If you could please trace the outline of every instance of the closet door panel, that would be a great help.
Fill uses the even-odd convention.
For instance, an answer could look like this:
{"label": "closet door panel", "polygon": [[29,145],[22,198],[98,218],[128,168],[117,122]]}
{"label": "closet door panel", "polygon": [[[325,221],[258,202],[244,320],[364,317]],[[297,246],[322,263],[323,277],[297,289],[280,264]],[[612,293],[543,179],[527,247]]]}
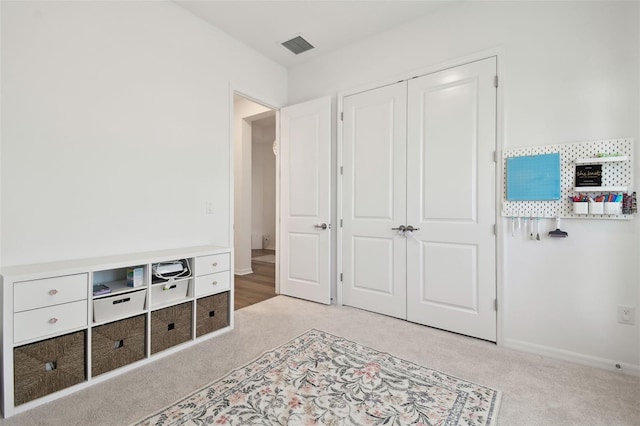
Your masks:
{"label": "closet door panel", "polygon": [[496,71],[496,58],[491,58],[410,80],[408,88],[407,205],[407,224],[420,229],[407,238],[407,319],[416,322],[492,341],[496,341],[496,312],[494,308],[496,293],[495,250],[495,164],[492,156],[496,148],[496,90],[494,86]]}
{"label": "closet door panel", "polygon": [[343,229],[343,304],[402,318],[406,318],[406,239],[391,228],[405,224],[406,214],[406,84],[399,83],[344,98],[342,205]]}
{"label": "closet door panel", "polygon": [[476,77],[425,90],[421,93],[422,139],[422,154],[420,159],[422,163],[422,220],[437,220],[475,222],[477,218],[477,188],[474,184],[477,172],[477,121],[478,83]]}

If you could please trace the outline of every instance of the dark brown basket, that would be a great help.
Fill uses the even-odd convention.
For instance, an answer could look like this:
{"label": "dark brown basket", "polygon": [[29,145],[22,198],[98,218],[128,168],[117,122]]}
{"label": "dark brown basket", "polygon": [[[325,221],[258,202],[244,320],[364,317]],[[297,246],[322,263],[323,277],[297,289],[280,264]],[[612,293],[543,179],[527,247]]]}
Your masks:
{"label": "dark brown basket", "polygon": [[15,406],[19,405],[82,382],[86,380],[85,345],[85,330],[14,348],[14,388]]}
{"label": "dark brown basket", "polygon": [[226,292],[198,299],[196,305],[197,305],[196,314],[196,336],[198,337],[225,327],[229,326],[229,292]]}
{"label": "dark brown basket", "polygon": [[145,358],[145,346],[146,314],[145,314],[92,328],[92,376],[96,376],[112,370]]}
{"label": "dark brown basket", "polygon": [[151,312],[151,353],[153,354],[192,339],[192,302],[188,302]]}

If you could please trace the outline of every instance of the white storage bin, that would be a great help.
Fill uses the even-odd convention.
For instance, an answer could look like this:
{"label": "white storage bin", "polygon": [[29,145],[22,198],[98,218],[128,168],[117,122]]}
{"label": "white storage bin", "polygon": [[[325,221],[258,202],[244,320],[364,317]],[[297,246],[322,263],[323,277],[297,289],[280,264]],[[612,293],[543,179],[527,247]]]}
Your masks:
{"label": "white storage bin", "polygon": [[170,284],[165,290],[165,284],[161,283],[152,285],[151,296],[151,302],[154,307],[166,303],[186,298],[189,288],[190,278],[185,280],[178,280]]}
{"label": "white storage bin", "polygon": [[589,213],[592,214],[603,214],[604,212],[604,202],[589,202]]}
{"label": "white storage bin", "polygon": [[134,292],[119,293],[114,295],[93,300],[93,314],[94,322],[100,322],[113,320],[143,312],[146,296],[146,289],[142,289]]}
{"label": "white storage bin", "polygon": [[604,214],[613,215],[620,215],[622,211],[622,203],[620,202],[604,202]]}
{"label": "white storage bin", "polygon": [[588,202],[573,202],[573,212],[576,214],[587,214],[589,213],[589,209]]}

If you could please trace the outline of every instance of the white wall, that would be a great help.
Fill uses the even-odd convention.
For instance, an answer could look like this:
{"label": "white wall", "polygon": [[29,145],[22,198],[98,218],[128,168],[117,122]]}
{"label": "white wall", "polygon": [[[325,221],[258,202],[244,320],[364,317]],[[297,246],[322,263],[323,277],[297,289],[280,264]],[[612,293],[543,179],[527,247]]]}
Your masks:
{"label": "white wall", "polygon": [[[638,2],[467,2],[448,5],[432,16],[420,19],[319,58],[315,58],[289,72],[289,103],[295,103],[356,88],[378,82],[389,83],[400,77],[408,77],[483,51],[500,48],[502,136],[503,148],[554,144],[622,137],[639,138],[640,43]],[[501,305],[504,345],[610,368],[620,362],[624,369],[640,374],[640,335],[638,323],[634,326],[617,324],[617,305],[637,304],[640,299],[639,258],[640,218],[630,221],[563,220],[562,228],[570,233],[568,239],[545,240],[539,244],[513,239],[506,233],[506,221],[501,219],[503,255],[498,262],[503,274]],[[635,189],[638,185],[640,159],[636,141],[635,170]]]}
{"label": "white wall", "polygon": [[[2,228],[1,245],[3,266],[201,244],[230,245],[230,87],[240,87],[268,103],[281,106],[286,98],[286,70],[171,2],[2,2],[2,148],[1,179]],[[213,202],[214,214],[205,214],[206,201]]]}
{"label": "white wall", "polygon": [[261,247],[265,249],[275,249],[276,214],[276,162],[272,147],[275,136],[275,117],[259,120],[253,122],[252,169],[252,235],[264,244],[264,236],[268,235],[268,242]]}
{"label": "white wall", "polygon": [[239,275],[252,274],[251,259],[252,200],[252,119],[269,110],[269,108],[237,95],[234,98],[234,225],[234,272]]}

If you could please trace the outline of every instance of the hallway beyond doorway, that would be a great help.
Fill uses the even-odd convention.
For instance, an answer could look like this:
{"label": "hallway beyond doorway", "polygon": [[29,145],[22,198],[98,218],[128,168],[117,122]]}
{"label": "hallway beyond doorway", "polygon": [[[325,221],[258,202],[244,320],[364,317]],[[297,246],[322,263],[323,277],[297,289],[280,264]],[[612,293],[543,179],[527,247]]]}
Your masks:
{"label": "hallway beyond doorway", "polygon": [[251,264],[253,273],[245,275],[236,275],[234,288],[235,294],[235,299],[234,308],[237,310],[263,301],[276,296],[275,289],[275,263],[267,262],[255,259],[263,256],[275,256],[275,250],[256,249],[251,251],[252,255],[252,259]]}

